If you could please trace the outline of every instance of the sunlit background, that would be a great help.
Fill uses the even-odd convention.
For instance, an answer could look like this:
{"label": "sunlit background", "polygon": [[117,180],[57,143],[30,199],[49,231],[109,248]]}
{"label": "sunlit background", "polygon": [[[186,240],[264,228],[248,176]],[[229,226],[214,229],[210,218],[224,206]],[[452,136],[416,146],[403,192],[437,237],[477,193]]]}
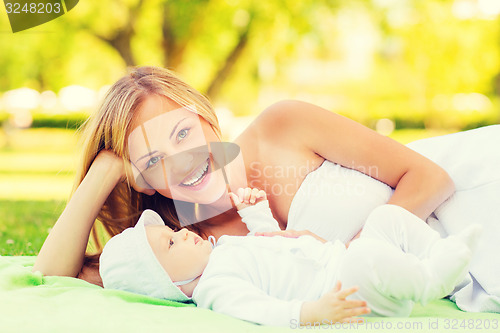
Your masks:
{"label": "sunlit background", "polygon": [[316,0],[312,1],[278,0],[259,1],[243,0],[147,0],[105,1],[82,1],[69,13],[44,25],[15,34],[11,33],[5,9],[0,9],[0,196],[3,208],[17,202],[41,202],[58,199],[55,211],[63,207],[70,191],[78,152],[76,128],[94,110],[110,85],[126,72],[127,66],[152,65],[167,67],[210,98],[216,108],[224,135],[229,140],[237,136],[250,121],[266,107],[281,99],[299,99],[313,103],[361,122],[385,135],[389,135],[404,143],[418,138],[459,131],[500,122],[500,0]]}

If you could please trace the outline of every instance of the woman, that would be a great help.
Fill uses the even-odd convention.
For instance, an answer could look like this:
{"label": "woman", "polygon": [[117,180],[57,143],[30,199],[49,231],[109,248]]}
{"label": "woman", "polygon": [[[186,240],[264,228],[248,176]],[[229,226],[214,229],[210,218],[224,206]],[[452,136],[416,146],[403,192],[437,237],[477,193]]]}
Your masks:
{"label": "woman", "polygon": [[[298,221],[308,221],[305,227],[330,240],[338,238],[345,242],[356,237],[371,210],[380,204],[389,203],[401,206],[423,219],[427,219],[454,191],[454,184],[447,172],[435,163],[410,149],[355,122],[313,105],[296,101],[283,101],[268,107],[234,142],[241,151],[237,158],[222,167],[210,152],[210,174],[206,174],[206,165],[194,161],[193,155],[187,156],[181,152],[221,140],[221,135],[216,116],[207,99],[165,69],[141,66],[112,85],[99,111],[85,123],[83,161],[78,172],[74,193],[43,245],[33,269],[48,275],[80,276],[90,280],[87,269],[81,275],[88,238],[97,217],[109,234],[114,235],[135,224],[141,212],[149,208],[155,210],[174,228],[180,227],[179,215],[189,214],[190,209],[176,210],[176,203],[199,203],[185,220],[202,221],[187,226],[205,238],[212,234],[216,239],[223,234],[243,235],[248,232],[229,200],[226,187],[257,187],[267,192],[272,211],[282,228],[302,227]],[[323,197],[321,208],[307,205],[307,195]],[[296,194],[305,178],[308,185],[299,198]],[[184,121],[192,122],[191,129],[181,126]],[[313,212],[315,219],[307,219],[309,212]],[[203,188],[203,196],[197,190]],[[94,227],[94,239],[98,236]]]}

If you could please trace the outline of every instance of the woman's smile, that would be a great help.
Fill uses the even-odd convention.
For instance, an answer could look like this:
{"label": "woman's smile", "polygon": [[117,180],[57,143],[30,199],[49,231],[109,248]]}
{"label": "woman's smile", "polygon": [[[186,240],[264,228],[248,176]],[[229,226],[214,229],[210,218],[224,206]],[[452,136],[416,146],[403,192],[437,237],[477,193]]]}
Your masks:
{"label": "woman's smile", "polygon": [[179,185],[188,187],[195,186],[199,185],[204,179],[208,172],[209,166],[209,159],[207,159],[201,166],[196,169],[182,181]]}

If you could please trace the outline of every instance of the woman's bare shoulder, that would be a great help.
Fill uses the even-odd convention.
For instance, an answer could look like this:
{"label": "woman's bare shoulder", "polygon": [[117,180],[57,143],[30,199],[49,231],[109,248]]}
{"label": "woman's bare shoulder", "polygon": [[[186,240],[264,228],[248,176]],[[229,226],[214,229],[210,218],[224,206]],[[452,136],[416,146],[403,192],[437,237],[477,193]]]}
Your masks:
{"label": "woman's bare shoulder", "polygon": [[282,100],[271,105],[262,111],[256,119],[255,122],[264,125],[264,124],[271,125],[279,123],[285,123],[287,124],[295,122],[307,114],[307,109],[314,105],[308,103],[296,100]]}
{"label": "woman's bare shoulder", "polygon": [[262,111],[254,121],[250,125],[248,129],[255,134],[264,135],[267,140],[279,140],[276,142],[283,142],[285,139],[289,145],[294,142],[303,142],[299,139],[304,128],[304,122],[306,119],[316,115],[311,114],[310,109],[314,105],[296,100],[282,100],[271,105]]}

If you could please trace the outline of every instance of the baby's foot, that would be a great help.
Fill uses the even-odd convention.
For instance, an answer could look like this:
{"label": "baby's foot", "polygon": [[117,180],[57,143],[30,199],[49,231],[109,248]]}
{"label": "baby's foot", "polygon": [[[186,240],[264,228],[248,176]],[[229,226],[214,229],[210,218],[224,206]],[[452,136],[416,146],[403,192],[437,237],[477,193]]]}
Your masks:
{"label": "baby's foot", "polygon": [[474,224],[464,229],[459,233],[454,235],[449,236],[448,238],[455,239],[467,245],[471,252],[474,252],[479,242],[483,229],[483,227],[479,224]]}
{"label": "baby's foot", "polygon": [[438,241],[433,245],[427,261],[431,276],[420,301],[425,304],[429,301],[447,296],[455,287],[459,283],[464,279],[468,272],[468,268],[472,255],[473,250],[476,248],[482,231],[482,227],[476,224],[468,227],[459,233]]}

